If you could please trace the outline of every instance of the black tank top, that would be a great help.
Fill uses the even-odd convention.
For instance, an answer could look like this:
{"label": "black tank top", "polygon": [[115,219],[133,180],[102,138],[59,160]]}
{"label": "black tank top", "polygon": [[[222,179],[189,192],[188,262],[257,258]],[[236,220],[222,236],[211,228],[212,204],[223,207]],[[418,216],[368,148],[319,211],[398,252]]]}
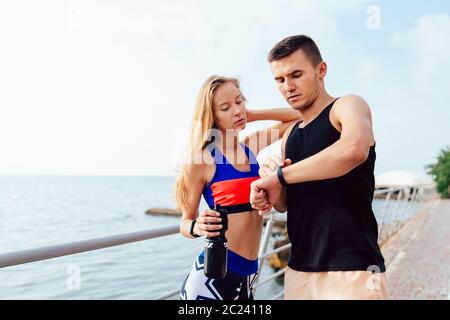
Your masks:
{"label": "black tank top", "polygon": [[[293,270],[308,272],[368,270],[379,272],[385,272],[384,260],[377,242],[378,234],[377,223],[371,206],[374,189],[374,167],[376,155],[375,145],[370,148],[368,159],[345,175],[337,178],[293,184],[287,186],[287,223],[289,240],[292,244],[291,253],[288,264]],[[336,99],[329,105],[312,121],[303,128],[299,128],[299,122],[294,127],[287,140],[285,150],[286,158],[292,159],[292,164],[314,155],[336,142],[340,137],[340,132],[335,129],[329,119],[329,113]]]}

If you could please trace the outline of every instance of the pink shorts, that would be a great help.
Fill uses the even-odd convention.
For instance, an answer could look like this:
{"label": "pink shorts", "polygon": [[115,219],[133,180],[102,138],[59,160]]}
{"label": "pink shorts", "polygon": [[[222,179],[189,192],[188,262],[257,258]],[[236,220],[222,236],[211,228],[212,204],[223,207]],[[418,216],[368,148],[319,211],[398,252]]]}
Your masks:
{"label": "pink shorts", "polygon": [[287,267],[285,275],[285,300],[348,300],[381,300],[388,299],[388,293],[385,273],[373,273],[370,271],[340,271],[318,272],[300,272]]}

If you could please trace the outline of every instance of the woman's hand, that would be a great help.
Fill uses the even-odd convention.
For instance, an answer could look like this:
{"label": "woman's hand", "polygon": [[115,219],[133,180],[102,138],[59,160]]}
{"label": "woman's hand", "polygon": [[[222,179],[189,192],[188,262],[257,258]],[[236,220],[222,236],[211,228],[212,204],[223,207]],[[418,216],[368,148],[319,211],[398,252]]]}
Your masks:
{"label": "woman's hand", "polygon": [[[194,233],[201,236],[212,237],[220,236],[220,232],[216,231],[223,228],[223,224],[216,224],[221,222],[220,213],[212,210],[203,210],[199,215],[196,221],[194,228]],[[209,223],[215,223],[213,224],[207,224]]]}

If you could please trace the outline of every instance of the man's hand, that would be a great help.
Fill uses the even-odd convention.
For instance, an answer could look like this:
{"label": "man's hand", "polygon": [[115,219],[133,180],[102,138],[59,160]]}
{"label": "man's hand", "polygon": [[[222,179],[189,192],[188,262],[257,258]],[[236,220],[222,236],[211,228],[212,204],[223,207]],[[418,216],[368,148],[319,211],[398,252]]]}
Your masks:
{"label": "man's hand", "polygon": [[275,172],[265,177],[255,181],[251,183],[251,187],[250,200],[253,208],[258,210],[260,215],[263,215],[271,211],[274,205],[279,199],[283,189]]}
{"label": "man's hand", "polygon": [[276,171],[278,166],[280,165],[283,167],[289,166],[291,164],[291,160],[290,159],[286,159],[282,161],[280,157],[277,155],[272,155],[271,157],[267,157],[263,162],[259,170],[259,173],[260,177],[265,177],[271,174]]}
{"label": "man's hand", "polygon": [[264,160],[263,164],[260,168],[259,172],[261,179],[254,181],[251,185],[250,201],[253,208],[258,210],[260,215],[263,215],[271,211],[273,207],[277,202],[282,192],[283,188],[279,182],[279,180],[276,171],[279,165],[283,167],[289,166],[291,163],[290,159],[281,160],[280,156],[273,155]]}
{"label": "man's hand", "polygon": [[271,210],[272,206],[270,206],[268,202],[267,197],[265,190],[261,189],[257,191],[253,189],[253,185],[252,183],[251,188],[250,201],[252,205],[252,208],[257,209],[261,215]]}

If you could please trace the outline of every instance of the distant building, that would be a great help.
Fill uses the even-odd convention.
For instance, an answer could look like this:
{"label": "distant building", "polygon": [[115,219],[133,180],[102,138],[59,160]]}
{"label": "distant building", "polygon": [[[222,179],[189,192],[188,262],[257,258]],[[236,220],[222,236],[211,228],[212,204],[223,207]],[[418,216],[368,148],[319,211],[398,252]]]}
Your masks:
{"label": "distant building", "polygon": [[[422,184],[426,184],[433,183],[432,177],[428,176],[421,176],[410,172],[404,171],[390,171],[377,175],[375,178],[375,188],[378,190],[394,188],[401,188],[405,190],[411,195],[414,188],[412,187]],[[374,196],[376,198],[385,198],[385,194],[379,194]],[[397,195],[399,191],[398,190],[392,193],[393,195]]]}
{"label": "distant building", "polygon": [[396,187],[411,186],[419,184],[424,182],[422,178],[410,172],[404,171],[389,171],[380,174],[375,177],[375,184],[377,189]]}

